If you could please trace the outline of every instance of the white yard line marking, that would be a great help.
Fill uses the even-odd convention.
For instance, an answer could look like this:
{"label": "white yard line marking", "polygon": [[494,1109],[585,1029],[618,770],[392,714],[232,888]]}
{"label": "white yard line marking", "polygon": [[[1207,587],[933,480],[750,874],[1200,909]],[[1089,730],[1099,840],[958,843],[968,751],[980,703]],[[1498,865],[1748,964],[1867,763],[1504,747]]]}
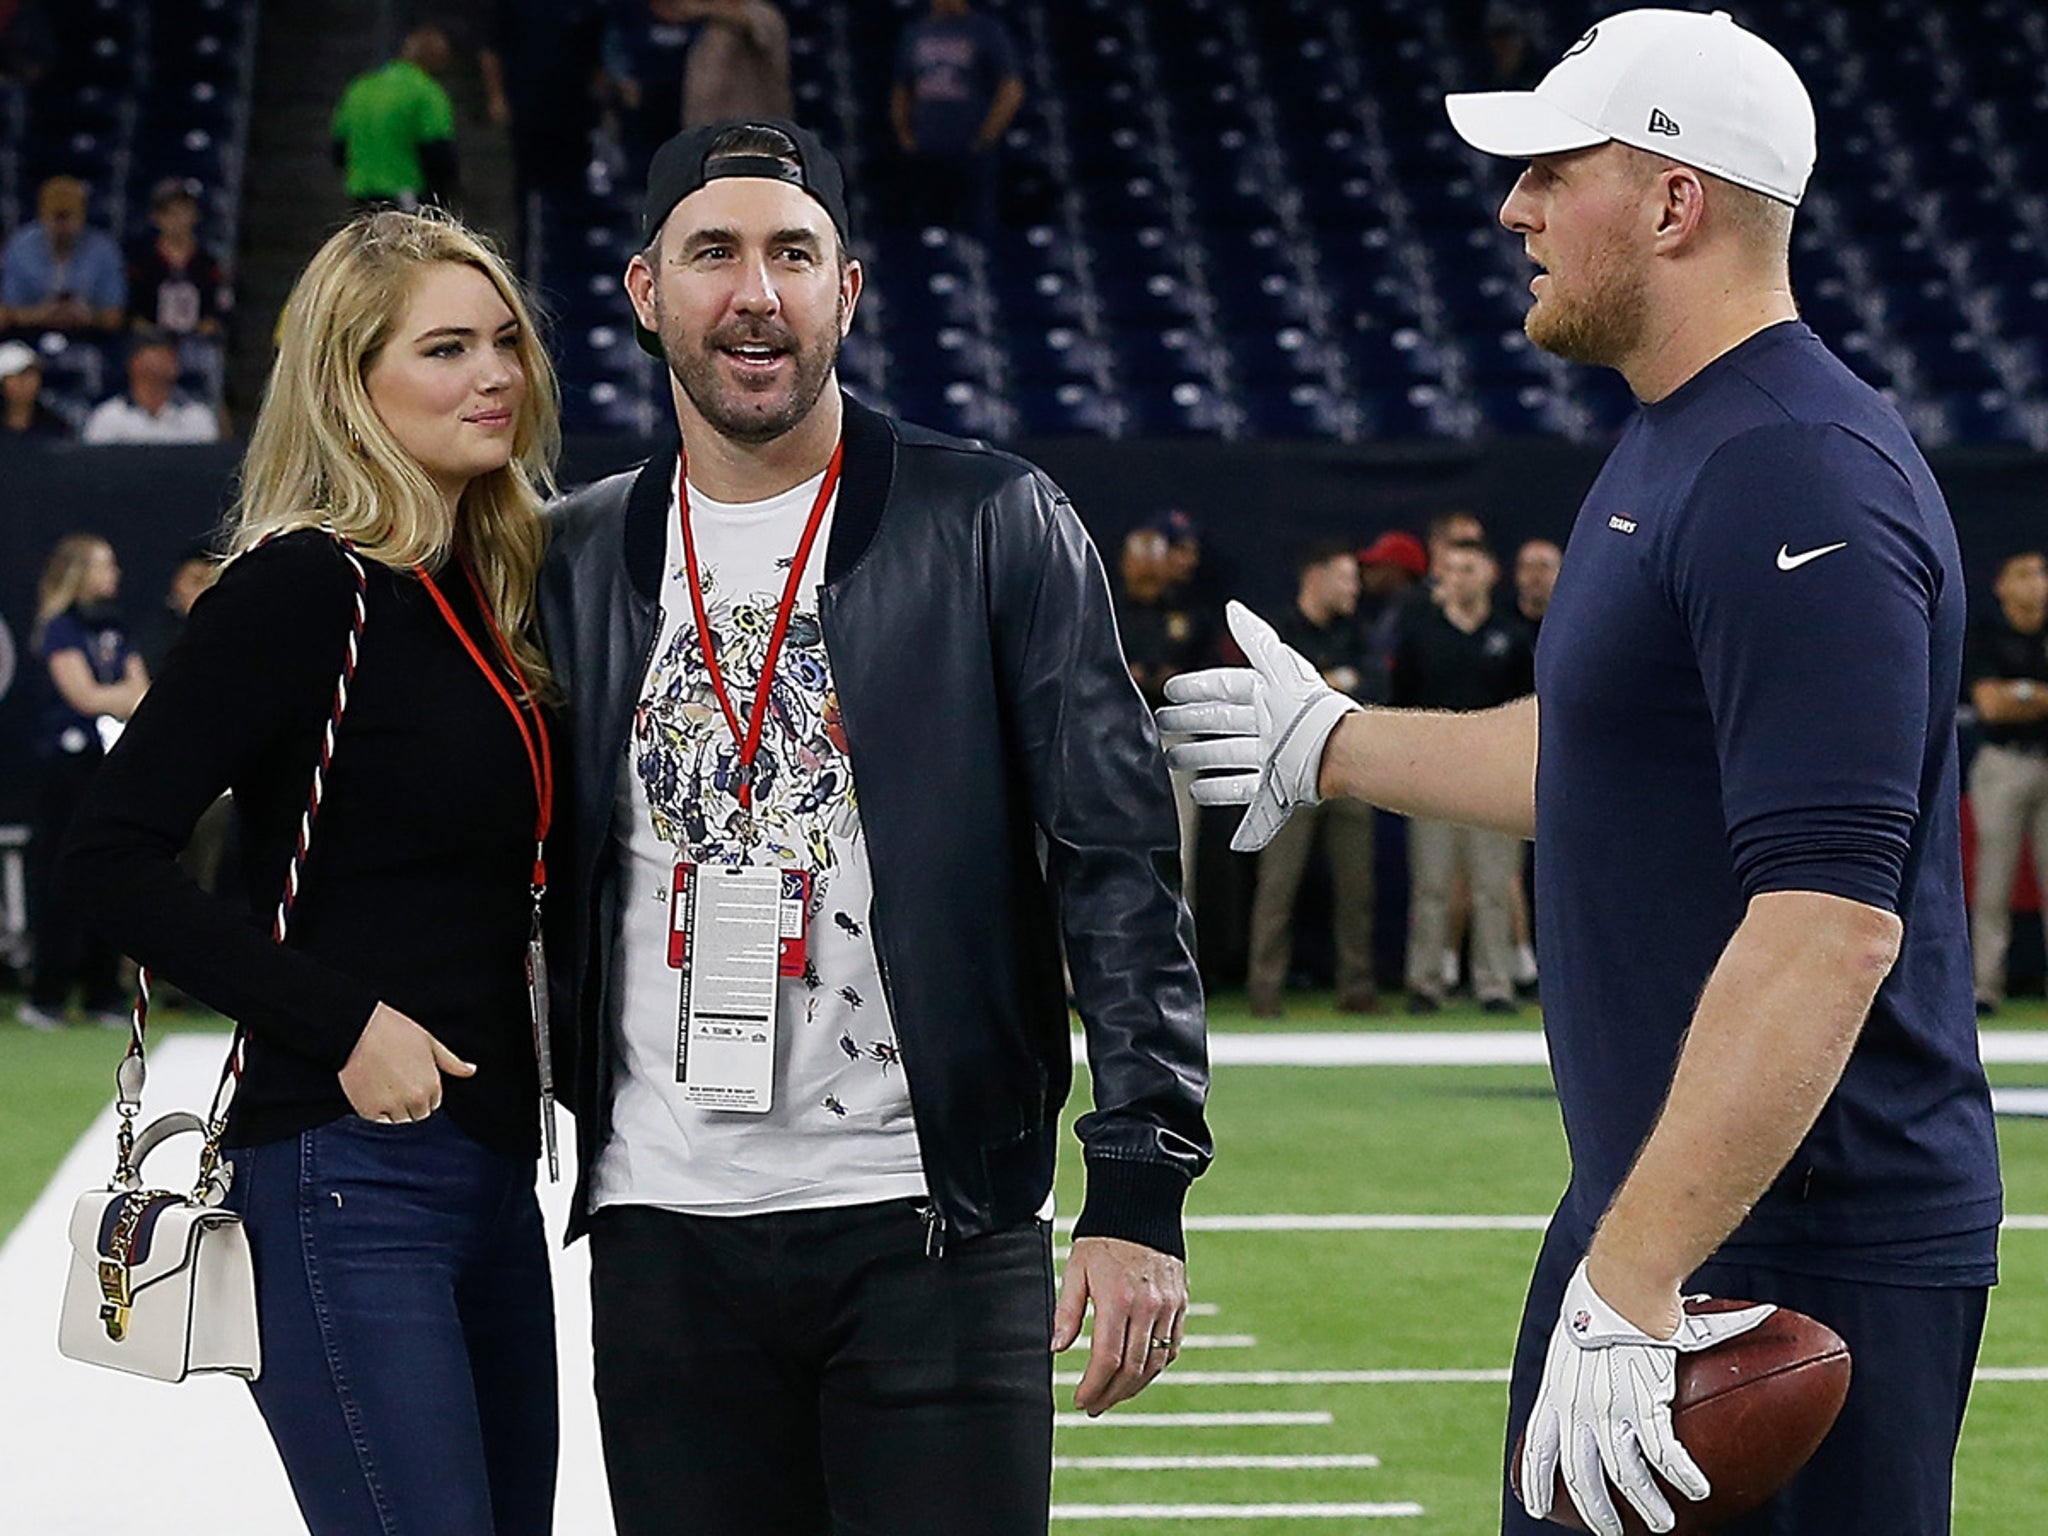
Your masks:
{"label": "white yard line marking", "polygon": [[1055,1520],[1267,1520],[1364,1518],[1371,1519],[1415,1518],[1425,1514],[1424,1507],[1416,1503],[1366,1503],[1274,1504],[1136,1504],[1098,1505],[1064,1504],[1052,1506],[1051,1518]]}
{"label": "white yard line marking", "polygon": [[[1534,1214],[1479,1215],[1378,1213],[1330,1213],[1326,1214],[1237,1214],[1191,1215],[1184,1218],[1185,1231],[1216,1233],[1410,1232],[1515,1231],[1543,1232],[1551,1217]],[[2048,1214],[2008,1214],[2002,1222],[2006,1230],[2048,1230]],[[1065,1257],[1066,1249],[1056,1249],[1055,1257]],[[1061,1218],[1062,1225],[1072,1224],[1069,1218]]]}
{"label": "white yard line marking", "polygon": [[1212,1302],[1190,1302],[1186,1309],[1186,1317],[1215,1317],[1219,1315],[1221,1310],[1219,1304]]}
{"label": "white yard line marking", "polygon": [[1333,1455],[1195,1455],[1055,1456],[1054,1469],[1079,1470],[1157,1471],[1225,1469],[1260,1470],[1311,1470],[1380,1467],[1381,1459],[1371,1454],[1341,1454]]}
{"label": "white yard line marking", "polygon": [[[1208,1037],[1209,1059],[1215,1066],[1247,1066],[1546,1065],[1548,1058],[1540,1029],[1510,1031],[1345,1033],[1337,1032],[1259,1033],[1211,1032]],[[1075,1063],[1086,1066],[1085,1037],[1077,1031],[1073,1035]]]}
{"label": "white yard line marking", "polygon": [[1990,1091],[1994,1113],[2004,1115],[2034,1117],[2048,1116],[2048,1089],[2036,1088],[1994,1088]]}
{"label": "white yard line marking", "polygon": [[1333,1423],[1333,1414],[1327,1411],[1278,1411],[1161,1413],[1143,1411],[1090,1418],[1082,1412],[1055,1413],[1055,1426],[1075,1428],[1137,1428],[1160,1427],[1209,1428],[1283,1426],[1327,1426]]}
{"label": "white yard line marking", "polygon": [[[1173,1367],[1152,1381],[1151,1391],[1171,1387],[1352,1386],[1471,1384],[1506,1384],[1511,1374],[1504,1368],[1452,1369],[1374,1369],[1286,1371],[1184,1371]],[[1979,1382],[2048,1383],[2048,1367],[1980,1367],[1975,1374]],[[1081,1373],[1055,1373],[1055,1386],[1078,1385]],[[1162,1423],[1168,1416],[1158,1415]]]}
{"label": "white yard line marking", "polygon": [[[1153,1380],[1152,1389],[1168,1386],[1404,1385],[1417,1384],[1506,1383],[1510,1374],[1505,1368],[1448,1369],[1374,1369],[1285,1371],[1183,1371],[1174,1366]],[[1076,1385],[1081,1379],[1080,1372],[1055,1374],[1055,1385]]]}
{"label": "white yard line marking", "polygon": [[1187,1230],[1205,1232],[1427,1231],[1542,1231],[1550,1224],[1548,1216],[1524,1215],[1373,1214],[1337,1213],[1314,1215],[1275,1214],[1190,1216],[1183,1221]]}
{"label": "white yard line marking", "polygon": [[1255,1335],[1244,1334],[1187,1334],[1182,1339],[1182,1349],[1245,1349],[1256,1348],[1258,1341]]}
{"label": "white yard line marking", "polygon": [[1990,1030],[1979,1033],[1980,1058],[1986,1065],[2035,1065],[2048,1063],[2048,1031],[2022,1031]]}
{"label": "white yard line marking", "polygon": [[[1217,1031],[1208,1036],[1209,1061],[1216,1066],[1309,1066],[1314,1067],[1547,1065],[1547,1052],[1540,1028],[1505,1031],[1444,1031],[1368,1033],[1318,1032],[1268,1033]],[[2048,1031],[1990,1030],[1979,1035],[1981,1060],[1990,1065],[2048,1065]],[[1086,1066],[1084,1036],[1073,1033],[1074,1060]]]}

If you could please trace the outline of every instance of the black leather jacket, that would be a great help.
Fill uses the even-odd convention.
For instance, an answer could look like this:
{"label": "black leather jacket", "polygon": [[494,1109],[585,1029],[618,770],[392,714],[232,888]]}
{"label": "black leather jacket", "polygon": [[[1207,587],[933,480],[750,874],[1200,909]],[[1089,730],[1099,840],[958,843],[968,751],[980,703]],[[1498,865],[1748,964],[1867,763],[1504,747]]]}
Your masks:
{"label": "black leather jacket", "polygon": [[[1076,1234],[1120,1237],[1181,1256],[1184,1193],[1210,1159],[1203,1001],[1178,881],[1176,817],[1155,730],[1123,663],[1102,565],[1070,503],[1033,465],[982,446],[897,423],[846,399],[844,462],[820,605],[872,863],[872,933],[907,1075],[926,1177],[945,1236],[967,1239],[1030,1218],[1051,1190],[1058,1120],[1073,1074],[1058,938],[1063,934],[1088,1048],[1095,1110],[1079,1122],[1088,1182]],[[582,1168],[589,1169],[609,1133],[619,920],[613,813],[632,712],[654,646],[676,457],[673,449],[559,503],[540,589],[542,627],[567,712],[569,738],[550,859],[550,968],[558,1088],[576,1115]],[[578,1189],[570,1236],[584,1229],[588,1186]]]}

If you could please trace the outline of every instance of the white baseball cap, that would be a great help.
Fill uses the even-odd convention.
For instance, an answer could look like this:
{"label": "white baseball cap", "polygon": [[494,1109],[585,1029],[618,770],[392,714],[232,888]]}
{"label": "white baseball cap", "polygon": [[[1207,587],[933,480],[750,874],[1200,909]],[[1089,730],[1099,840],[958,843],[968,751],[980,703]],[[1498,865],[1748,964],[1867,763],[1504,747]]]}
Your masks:
{"label": "white baseball cap", "polygon": [[1444,101],[1453,126],[1465,141],[1485,153],[1526,160],[1616,141],[1667,157],[1796,207],[1802,197],[1816,157],[1816,124],[1811,100],[1791,63],[1770,44],[1736,24],[1727,14],[1639,8],[1607,18],[1591,28],[1533,90],[1451,94]]}

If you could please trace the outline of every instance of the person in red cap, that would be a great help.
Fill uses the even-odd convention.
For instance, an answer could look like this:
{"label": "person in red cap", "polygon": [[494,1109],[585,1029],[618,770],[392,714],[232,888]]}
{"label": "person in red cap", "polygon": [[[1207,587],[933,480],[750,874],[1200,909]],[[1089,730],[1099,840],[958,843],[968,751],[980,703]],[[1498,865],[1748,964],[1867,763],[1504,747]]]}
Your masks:
{"label": "person in red cap", "polygon": [[[1419,539],[1404,530],[1390,530],[1381,534],[1358,554],[1360,565],[1367,573],[1367,590],[1404,591],[1426,574],[1428,566],[1427,553]],[[1409,580],[1398,579],[1403,572]]]}

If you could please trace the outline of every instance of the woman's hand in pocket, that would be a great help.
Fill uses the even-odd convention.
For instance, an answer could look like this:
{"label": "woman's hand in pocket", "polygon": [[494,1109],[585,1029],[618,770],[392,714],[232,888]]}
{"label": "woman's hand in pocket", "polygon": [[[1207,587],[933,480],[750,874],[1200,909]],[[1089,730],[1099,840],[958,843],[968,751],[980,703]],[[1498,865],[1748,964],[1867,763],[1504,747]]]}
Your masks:
{"label": "woman's hand in pocket", "polygon": [[469,1078],[476,1071],[412,1019],[381,1002],[372,1014],[338,1079],[355,1113],[367,1120],[400,1123],[425,1119],[441,1107],[444,1075]]}

